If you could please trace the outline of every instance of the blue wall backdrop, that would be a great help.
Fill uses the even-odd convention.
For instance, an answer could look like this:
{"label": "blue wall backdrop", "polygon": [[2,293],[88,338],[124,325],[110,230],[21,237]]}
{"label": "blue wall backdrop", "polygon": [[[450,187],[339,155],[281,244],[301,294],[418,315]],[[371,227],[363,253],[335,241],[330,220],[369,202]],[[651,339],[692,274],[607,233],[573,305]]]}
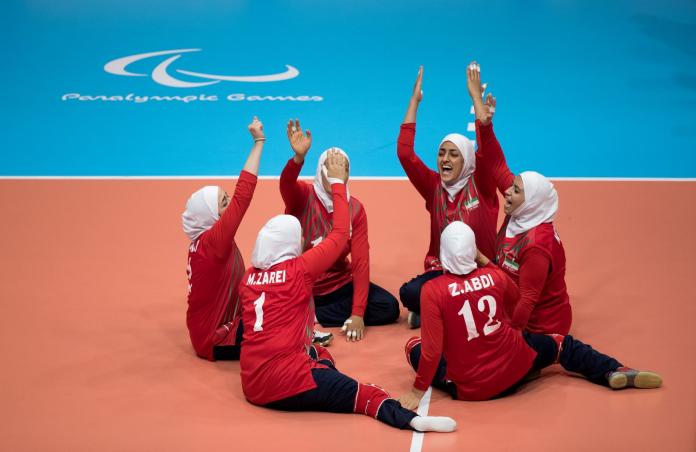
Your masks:
{"label": "blue wall backdrop", "polygon": [[[328,146],[338,145],[350,153],[354,176],[402,176],[394,145],[419,64],[425,65],[424,98],[419,114],[417,149],[426,162],[433,163],[439,138],[452,131],[465,132],[472,118],[465,82],[465,67],[472,58],[481,62],[483,77],[498,100],[495,128],[514,172],[530,168],[557,177],[696,177],[696,3],[689,1],[420,1],[400,0],[332,2],[316,0],[269,1],[121,0],[31,0],[5,2],[0,20],[2,35],[0,176],[235,175],[241,167],[251,142],[246,127],[253,114],[263,120],[268,137],[261,174],[278,175],[290,153],[283,129],[288,118],[297,117],[315,133],[314,156]],[[285,72],[288,64],[300,72],[289,80],[260,83],[204,79],[178,71],[234,76],[259,76]],[[179,49],[201,49],[140,59],[124,69],[144,76],[117,75],[104,71],[105,64],[120,57]],[[183,82],[214,84],[183,88],[160,85],[150,74],[172,57],[163,72]],[[169,96],[171,100],[155,100],[153,96]],[[136,103],[135,96],[149,98]],[[313,164],[304,173],[313,174]]]}

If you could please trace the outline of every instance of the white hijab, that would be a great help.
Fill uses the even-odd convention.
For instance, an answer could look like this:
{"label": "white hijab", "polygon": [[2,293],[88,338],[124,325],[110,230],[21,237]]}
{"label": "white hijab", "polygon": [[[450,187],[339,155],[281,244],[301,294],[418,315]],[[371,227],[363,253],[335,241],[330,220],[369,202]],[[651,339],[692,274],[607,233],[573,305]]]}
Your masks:
{"label": "white hijab", "polygon": [[[337,147],[333,147],[326,150],[320,155],[313,184],[314,189],[320,201],[326,209],[328,213],[333,213],[333,199],[332,194],[326,191],[322,182],[322,175],[328,179],[327,171],[325,165],[324,165],[328,155],[329,151],[334,150],[339,151],[346,159],[349,163],[348,155],[341,149]],[[350,196],[346,182],[346,191],[347,199],[350,200]]]}
{"label": "white hijab", "polygon": [[477,251],[474,232],[469,226],[460,221],[454,221],[447,226],[443,231],[441,235],[440,246],[440,260],[443,267],[448,273],[460,275],[465,275],[474,271],[477,267],[475,260]]}
{"label": "white hijab", "polygon": [[255,245],[252,254],[251,261],[252,265],[256,268],[265,270],[281,262],[300,256],[301,252],[301,226],[296,217],[289,215],[277,215],[269,220],[258,233]]}
{"label": "white hijab", "polygon": [[201,234],[211,228],[219,218],[218,203],[219,187],[215,186],[205,186],[191,195],[186,204],[186,209],[182,214],[183,230],[192,242],[196,240]]}
{"label": "white hijab", "polygon": [[473,142],[466,137],[460,134],[452,133],[444,137],[438,148],[439,149],[445,141],[451,141],[460,151],[464,160],[461,172],[455,181],[451,184],[446,184],[441,180],[442,187],[447,191],[449,200],[453,201],[459,192],[464,188],[474,171],[476,166]]}
{"label": "white hijab", "polygon": [[538,172],[530,171],[525,171],[520,174],[524,185],[523,189],[525,198],[524,202],[513,211],[506,230],[506,237],[510,238],[529,230],[543,223],[552,222],[558,209],[558,197],[557,192],[552,183],[545,177]]}

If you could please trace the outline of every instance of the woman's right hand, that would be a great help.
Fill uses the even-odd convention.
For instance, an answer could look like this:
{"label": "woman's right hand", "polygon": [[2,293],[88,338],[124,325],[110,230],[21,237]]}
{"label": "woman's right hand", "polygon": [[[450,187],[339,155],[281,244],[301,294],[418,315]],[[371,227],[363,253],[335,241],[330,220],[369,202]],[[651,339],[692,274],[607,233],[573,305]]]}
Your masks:
{"label": "woman's right hand", "polygon": [[311,146],[312,140],[312,136],[310,131],[306,129],[306,133],[303,132],[300,125],[299,120],[296,119],[295,121],[289,120],[287,127],[287,134],[291,147],[295,153],[295,157],[294,158],[297,163],[302,163],[307,153]]}
{"label": "woman's right hand", "polygon": [[490,93],[487,96],[484,104],[483,97],[485,91],[486,85],[481,83],[480,70],[480,66],[475,60],[467,66],[467,88],[470,96],[473,102],[476,118],[484,125],[488,125],[491,121],[495,112],[496,100]]}
{"label": "woman's right hand", "polygon": [[483,99],[484,87],[481,83],[480,72],[480,65],[476,61],[472,61],[467,67],[466,74],[467,72],[467,87],[469,94],[472,99]]}
{"label": "woman's right hand", "polygon": [[336,150],[330,150],[328,153],[325,163],[328,178],[334,178],[342,180],[345,184],[348,176],[348,163],[346,157],[340,152]]}

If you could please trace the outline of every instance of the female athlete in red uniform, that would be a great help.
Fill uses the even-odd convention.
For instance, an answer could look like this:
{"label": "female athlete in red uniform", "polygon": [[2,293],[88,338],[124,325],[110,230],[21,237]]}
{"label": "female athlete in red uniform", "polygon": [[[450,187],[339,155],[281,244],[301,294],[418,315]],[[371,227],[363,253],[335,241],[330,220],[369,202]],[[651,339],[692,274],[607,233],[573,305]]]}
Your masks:
{"label": "female athlete in red uniform", "polygon": [[558,196],[552,183],[539,173],[526,171],[515,177],[512,186],[506,190],[504,210],[507,216],[498,236],[498,244],[495,261],[520,287],[520,299],[511,315],[511,326],[532,332],[565,334],[569,332],[572,320],[572,312],[565,282],[565,272],[566,262],[564,249],[552,222],[558,207]]}
{"label": "female athlete in red uniform", "polygon": [[270,220],[259,233],[252,256],[252,265],[244,275],[240,290],[243,309],[244,339],[240,362],[242,386],[245,396],[251,403],[277,409],[296,411],[322,411],[365,414],[398,428],[410,428],[420,431],[453,431],[457,425],[451,418],[421,417],[403,407],[379,387],[359,383],[336,370],[334,361],[326,349],[311,344],[314,313],[312,298],[312,283],[327,270],[343,252],[348,241],[350,220],[345,182],[348,176],[346,159],[338,152],[329,152],[326,164],[328,180],[333,194],[334,226],[331,232],[316,246],[302,254],[302,232],[300,222],[292,215],[279,215]]}
{"label": "female athlete in red uniform", "polygon": [[[363,337],[365,325],[382,325],[395,322],[399,315],[399,306],[395,297],[369,280],[369,251],[367,217],[364,207],[357,198],[348,194],[351,226],[349,241],[338,260],[314,282],[314,299],[317,319],[324,327],[334,327],[344,325],[348,340],[359,341]],[[299,174],[312,141],[311,131],[302,132],[299,120],[288,122],[287,135],[295,156],[288,161],[280,177],[280,191],[286,207],[285,213],[296,217],[303,227],[304,251],[318,244],[326,237],[333,227],[333,203],[326,177],[324,165],[329,149],[320,155],[313,184],[298,181]],[[347,154],[338,148],[331,148],[339,151],[348,159]],[[351,254],[351,261],[346,257]]]}
{"label": "female athlete in red uniform", "polygon": [[[552,222],[558,207],[558,199],[556,191],[551,183],[538,173],[524,172],[515,178],[508,167],[501,147],[493,131],[492,123],[477,122],[477,137],[480,151],[491,157],[491,165],[494,183],[505,197],[504,211],[507,216],[496,241],[496,248],[493,254],[480,249],[486,257],[494,257],[495,262],[508,274],[519,287],[521,300],[515,306],[511,321],[512,327],[538,333],[568,334],[571,325],[572,313],[565,281],[565,255],[563,246]],[[477,118],[489,114],[488,108],[482,101],[483,88],[480,81],[480,70],[468,70],[468,85]]]}
{"label": "female athlete in red uniform", "polygon": [[554,363],[559,363],[569,371],[579,373],[594,383],[620,389],[628,387],[655,388],[661,386],[661,377],[656,373],[623,367],[616,359],[600,353],[569,335],[551,335],[523,332],[510,326],[506,318],[504,306],[518,300],[517,286],[504,272],[481,256],[484,266],[478,269],[475,261],[477,254],[473,230],[461,222],[453,222],[444,229],[440,243],[440,255],[444,274],[427,282],[423,287],[422,320],[422,338],[411,338],[406,345],[407,360],[418,373],[412,390],[400,399],[403,406],[410,408],[416,407],[424,392],[431,384],[450,393],[453,398],[464,400],[484,400],[511,393],[528,375]]}
{"label": "female athlete in red uniform", "polygon": [[[428,168],[414,151],[416,113],[422,97],[421,89],[423,69],[421,66],[416,80],[410,102],[399,134],[397,150],[398,157],[409,179],[424,200],[430,216],[430,246],[424,262],[425,272],[403,285],[400,290],[401,301],[409,311],[409,324],[413,329],[419,325],[420,299],[421,286],[428,280],[442,274],[438,256],[440,233],[451,221],[464,221],[476,232],[477,245],[483,252],[492,254],[494,250],[498,207],[493,163],[497,161],[496,156],[490,154],[482,147],[475,153],[473,143],[467,138],[458,134],[450,134],[444,137],[440,144],[437,159],[437,172]],[[493,97],[488,96],[486,108],[477,117],[477,127],[490,124],[494,105]]]}
{"label": "female athlete in red uniform", "polygon": [[259,162],[265,139],[262,123],[255,116],[248,128],[255,143],[241,172],[232,199],[222,187],[207,186],[195,192],[188,200],[182,218],[184,231],[191,241],[189,248],[187,269],[189,293],[188,297],[187,326],[194,349],[199,356],[209,360],[224,359],[239,359],[242,332],[240,322],[241,306],[238,301],[238,288],[244,269],[243,259],[234,240],[234,236],[251,201],[256,184]]}

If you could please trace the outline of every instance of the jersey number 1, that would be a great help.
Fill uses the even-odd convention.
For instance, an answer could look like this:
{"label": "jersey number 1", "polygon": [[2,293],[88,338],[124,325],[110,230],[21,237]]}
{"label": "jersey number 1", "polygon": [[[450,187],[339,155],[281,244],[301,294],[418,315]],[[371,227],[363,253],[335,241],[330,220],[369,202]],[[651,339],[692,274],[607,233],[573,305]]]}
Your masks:
{"label": "jersey number 1", "polygon": [[[489,318],[483,328],[483,333],[485,337],[500,328],[501,322],[494,319],[497,308],[497,304],[495,298],[490,295],[485,295],[478,300],[477,307],[480,312],[484,313],[486,303],[488,304],[489,310],[488,316]],[[469,300],[466,300],[458,314],[464,317],[464,320],[467,328],[468,336],[467,340],[470,341],[475,338],[479,337],[472,310]]]}
{"label": "jersey number 1", "polygon": [[263,330],[262,326],[263,322],[263,305],[265,301],[265,292],[263,292],[259,298],[253,303],[255,307],[256,321],[254,325],[253,331],[257,332]]}

